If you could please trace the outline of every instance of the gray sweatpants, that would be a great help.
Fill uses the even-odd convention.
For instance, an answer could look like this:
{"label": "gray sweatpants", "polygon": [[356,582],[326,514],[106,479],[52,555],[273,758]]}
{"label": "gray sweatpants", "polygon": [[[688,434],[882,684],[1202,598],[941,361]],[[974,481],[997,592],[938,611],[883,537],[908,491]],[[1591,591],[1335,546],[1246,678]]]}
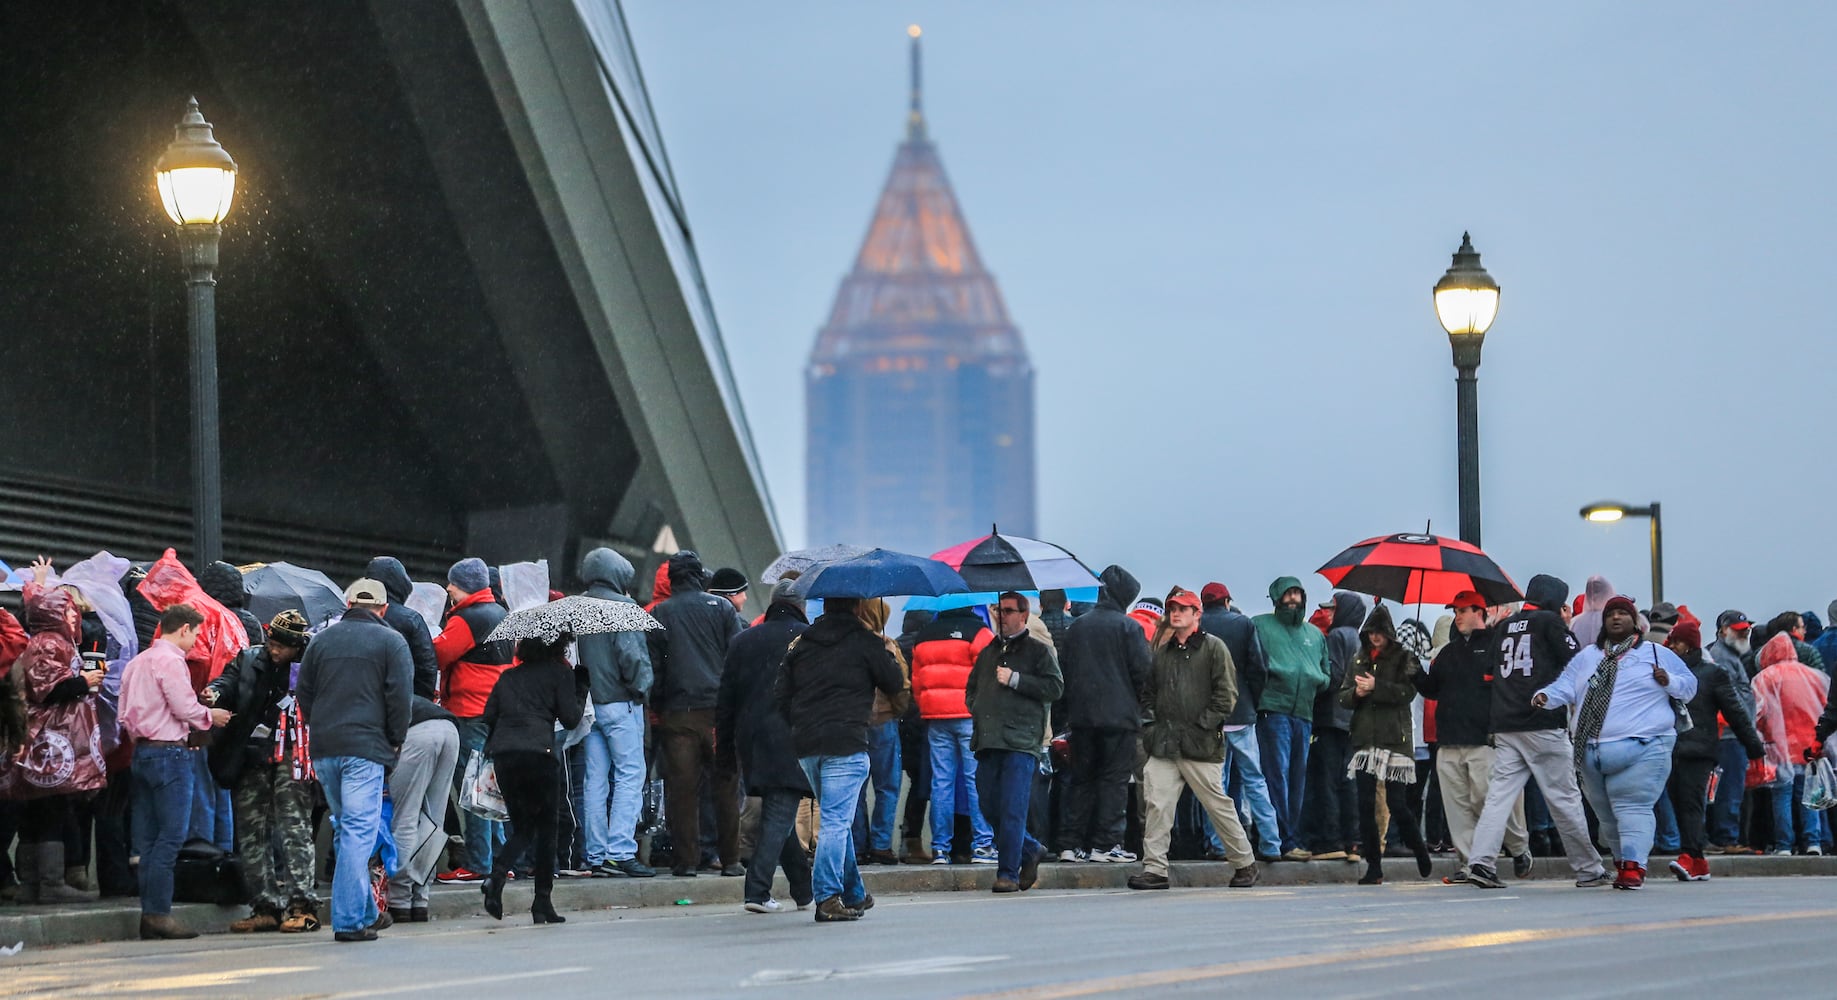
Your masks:
{"label": "gray sweatpants", "polygon": [[426,908],[433,871],[440,852],[423,846],[433,839],[445,843],[443,823],[451,787],[450,777],[458,761],[459,737],[455,725],[443,719],[432,719],[410,727],[387,783],[393,811],[392,834],[397,846],[398,870],[391,875],[388,893],[390,909]]}
{"label": "gray sweatpants", "polygon": [[1591,841],[1576,778],[1572,745],[1567,732],[1558,728],[1525,732],[1502,732],[1494,735],[1495,754],[1484,806],[1474,831],[1469,864],[1496,870],[1496,858],[1508,824],[1526,781],[1535,777],[1566,850],[1576,879],[1595,877],[1605,872],[1598,852]]}

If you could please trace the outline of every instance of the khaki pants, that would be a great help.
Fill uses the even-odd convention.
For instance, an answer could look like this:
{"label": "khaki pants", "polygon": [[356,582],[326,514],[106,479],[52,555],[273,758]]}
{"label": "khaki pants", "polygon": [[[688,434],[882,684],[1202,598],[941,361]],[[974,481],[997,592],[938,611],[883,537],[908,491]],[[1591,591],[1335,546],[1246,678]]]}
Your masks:
{"label": "khaki pants", "polygon": [[1522,732],[1502,732],[1494,735],[1496,751],[1486,798],[1475,831],[1469,863],[1493,868],[1507,822],[1527,780],[1537,780],[1577,880],[1592,879],[1604,873],[1601,857],[1590,838],[1577,779],[1569,733],[1559,728]]}
{"label": "khaki pants", "polygon": [[[1436,775],[1453,846],[1463,866],[1467,863],[1472,850],[1475,827],[1483,810],[1489,788],[1495,753],[1491,746],[1444,746],[1437,749]],[[1520,793],[1506,823],[1503,842],[1506,853],[1515,857],[1529,852],[1524,815],[1523,798]]]}
{"label": "khaki pants", "polygon": [[1142,768],[1142,791],[1145,809],[1144,832],[1144,871],[1165,876],[1168,870],[1167,851],[1176,810],[1183,787],[1191,788],[1207,813],[1225,848],[1228,861],[1237,869],[1254,864],[1254,856],[1232,799],[1223,792],[1221,762],[1164,759],[1149,757]]}

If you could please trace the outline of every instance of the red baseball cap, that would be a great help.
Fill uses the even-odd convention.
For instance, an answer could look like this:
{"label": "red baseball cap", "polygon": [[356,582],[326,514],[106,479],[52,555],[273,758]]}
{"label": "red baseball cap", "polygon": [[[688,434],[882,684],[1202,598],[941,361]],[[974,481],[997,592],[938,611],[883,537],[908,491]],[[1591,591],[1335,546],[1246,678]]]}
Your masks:
{"label": "red baseball cap", "polygon": [[1166,603],[1170,608],[1174,605],[1183,605],[1196,610],[1202,610],[1203,606],[1200,596],[1189,590],[1177,587],[1167,598]]}
{"label": "red baseball cap", "polygon": [[1475,608],[1483,610],[1490,605],[1478,592],[1471,590],[1459,592],[1446,607],[1451,610],[1456,610],[1464,608]]}
{"label": "red baseball cap", "polygon": [[1208,582],[1202,589],[1201,594],[1202,603],[1213,604],[1231,600],[1231,594],[1227,586],[1219,582]]}

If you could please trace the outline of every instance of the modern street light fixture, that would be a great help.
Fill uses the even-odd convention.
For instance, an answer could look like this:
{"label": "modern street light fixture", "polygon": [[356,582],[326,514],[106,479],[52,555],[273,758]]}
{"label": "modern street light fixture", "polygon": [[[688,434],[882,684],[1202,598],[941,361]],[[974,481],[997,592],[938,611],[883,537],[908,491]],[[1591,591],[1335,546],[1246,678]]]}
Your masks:
{"label": "modern street light fixture", "polygon": [[1645,506],[1633,506],[1611,501],[1602,501],[1582,507],[1580,513],[1583,519],[1597,523],[1611,523],[1619,521],[1626,517],[1647,517],[1650,522],[1650,551],[1652,586],[1653,591],[1651,600],[1654,605],[1663,600],[1662,528],[1661,505],[1657,501]]}
{"label": "modern street light fixture", "polygon": [[188,273],[188,306],[191,360],[193,505],[195,565],[203,565],[222,558],[222,528],[218,388],[215,325],[215,279],[222,222],[230,210],[235,190],[236,164],[218,143],[194,96],[175,131],[175,136],[156,164],[156,180],[164,209],[178,229],[182,258]]}
{"label": "modern street light fixture", "polygon": [[1479,547],[1481,541],[1481,523],[1477,394],[1477,374],[1485,335],[1496,317],[1500,292],[1499,286],[1481,265],[1480,256],[1473,248],[1469,234],[1464,232],[1462,245],[1453,255],[1452,264],[1432,290],[1437,317],[1448,335],[1457,372],[1457,434],[1459,489],[1459,535],[1462,540]]}

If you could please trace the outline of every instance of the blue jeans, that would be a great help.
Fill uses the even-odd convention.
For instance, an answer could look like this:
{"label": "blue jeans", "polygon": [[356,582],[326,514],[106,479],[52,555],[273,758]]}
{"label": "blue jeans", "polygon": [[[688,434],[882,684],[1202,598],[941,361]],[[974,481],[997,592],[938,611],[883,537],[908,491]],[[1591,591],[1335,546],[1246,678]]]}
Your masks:
{"label": "blue jeans", "polygon": [[[504,843],[507,835],[504,823],[484,819],[473,814],[461,811],[467,870],[488,876],[492,869],[495,849]],[[460,742],[459,760],[453,778],[453,801],[457,803],[462,795],[465,773],[473,751],[482,752],[489,735],[489,730],[482,716],[457,719]]]}
{"label": "blue jeans", "polygon": [[1280,713],[1267,713],[1260,716],[1257,725],[1262,771],[1266,779],[1271,805],[1279,825],[1281,847],[1284,853],[1300,848],[1300,826],[1305,795],[1308,749],[1312,728],[1311,721]]}
{"label": "blue jeans", "polygon": [[336,861],[332,890],[332,922],[334,931],[359,931],[378,920],[378,915],[370,877],[370,858],[375,854],[381,827],[384,766],[360,757],[340,756],[314,759],[313,763],[335,827]]}
{"label": "blue jeans", "polygon": [[1038,755],[1018,751],[990,749],[977,752],[977,778],[979,802],[993,828],[998,856],[998,878],[1017,880],[1023,860],[1044,854],[1045,848],[1027,832],[1027,824],[1032,790],[1038,767]]}
{"label": "blue jeans", "polygon": [[812,874],[812,889],[817,903],[839,895],[845,905],[860,902],[867,893],[857,867],[851,832],[860,790],[869,773],[868,753],[863,752],[842,756],[811,756],[799,760],[820,809],[817,847]]}
{"label": "blue jeans", "polygon": [[179,849],[187,838],[192,817],[194,782],[194,757],[204,757],[203,753],[178,747],[158,747],[143,745],[135,747],[132,760],[132,815],[136,843],[142,845],[139,872],[141,912],[145,915],[167,915],[171,914],[175,867]]}
{"label": "blue jeans", "polygon": [[1613,846],[1613,852],[1620,861],[1632,861],[1645,867],[1656,830],[1655,803],[1664,790],[1671,770],[1671,756],[1676,737],[1673,732],[1655,736],[1604,741],[1585,747],[1580,773],[1582,788],[1599,821],[1600,839]]}
{"label": "blue jeans", "polygon": [[1772,805],[1774,836],[1773,851],[1804,849],[1814,844],[1821,844],[1823,839],[1822,816],[1820,812],[1808,809],[1802,803],[1806,766],[1796,762],[1789,768],[1782,766],[1779,770],[1779,780],[1769,788]]}
{"label": "blue jeans", "polygon": [[233,815],[233,797],[229,791],[218,786],[209,770],[207,753],[195,753],[190,755],[193,772],[192,797],[189,807],[189,829],[187,839],[203,839],[228,852],[236,851]]}
{"label": "blue jeans", "polygon": [[634,702],[594,703],[595,722],[583,741],[586,757],[584,800],[587,863],[591,866],[608,861],[619,862],[637,857],[635,830],[642,804],[645,771],[644,742],[645,715],[643,705]]}
{"label": "blue jeans", "polygon": [[1680,848],[1680,837],[1674,808],[1668,793],[1660,795],[1655,804],[1655,825],[1654,847],[1664,853],[1676,853]]}
{"label": "blue jeans", "polygon": [[[1262,770],[1256,728],[1246,727],[1239,730],[1226,732],[1228,747],[1227,767],[1224,771],[1226,792],[1236,804],[1246,829],[1254,822],[1257,838],[1256,853],[1269,856],[1282,854],[1279,825]],[[1224,855],[1225,848],[1206,815],[1203,819],[1207,832],[1208,846],[1213,855]]]}
{"label": "blue jeans", "polygon": [[1741,842],[1740,824],[1741,804],[1745,789],[1744,779],[1748,763],[1746,752],[1738,739],[1721,739],[1718,745],[1718,765],[1721,769],[1716,795],[1708,807],[1707,826],[1707,838],[1709,843],[1721,846],[1734,846]]}
{"label": "blue jeans", "polygon": [[971,818],[974,849],[985,850],[993,847],[993,832],[980,810],[976,782],[976,761],[971,751],[972,720],[960,719],[927,721],[927,732],[932,770],[931,808],[932,846],[934,853],[949,855],[952,848],[955,813],[964,812]]}
{"label": "blue jeans", "polygon": [[871,850],[890,851],[898,818],[897,808],[902,775],[901,750],[897,719],[877,726],[871,726],[869,732],[870,744],[869,748],[870,780],[874,795],[868,834],[868,845]]}

